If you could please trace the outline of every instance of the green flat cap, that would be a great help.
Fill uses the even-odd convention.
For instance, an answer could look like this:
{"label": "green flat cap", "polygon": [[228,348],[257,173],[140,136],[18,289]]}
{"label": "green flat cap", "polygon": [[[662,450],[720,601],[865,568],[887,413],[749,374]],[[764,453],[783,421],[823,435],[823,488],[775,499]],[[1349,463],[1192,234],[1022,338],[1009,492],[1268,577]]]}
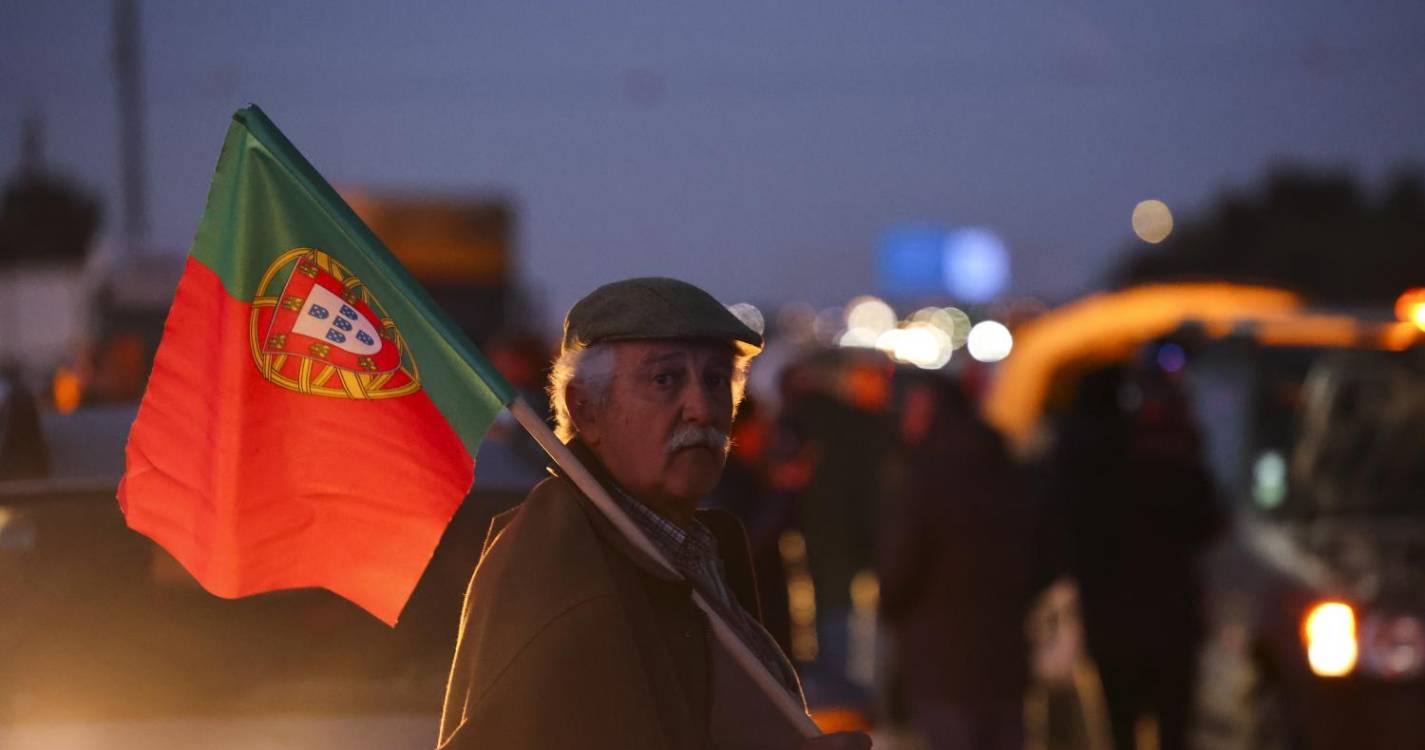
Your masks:
{"label": "green flat cap", "polygon": [[734,343],[744,355],[756,354],[763,346],[763,336],[748,326],[707,292],[689,283],[666,277],[642,277],[613,282],[599,287],[577,302],[569,311],[565,319],[562,349],[566,351],[606,342],[648,339],[714,339]]}

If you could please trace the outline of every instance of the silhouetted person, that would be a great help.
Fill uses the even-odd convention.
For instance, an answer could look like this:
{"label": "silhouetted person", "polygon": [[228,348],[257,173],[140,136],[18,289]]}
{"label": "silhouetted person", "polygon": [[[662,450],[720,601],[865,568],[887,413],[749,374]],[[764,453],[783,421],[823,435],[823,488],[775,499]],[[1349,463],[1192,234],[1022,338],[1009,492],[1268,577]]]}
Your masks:
{"label": "silhouetted person", "polygon": [[20,372],[11,364],[0,369],[0,480],[44,478],[50,472],[50,458],[47,442],[44,437],[35,400],[24,384]]}
{"label": "silhouetted person", "polygon": [[878,537],[878,567],[882,613],[895,638],[900,675],[911,720],[936,750],[1017,750],[1023,746],[1023,695],[1029,667],[1024,623],[1036,583],[1032,553],[1038,520],[1022,472],[1012,461],[999,435],[975,415],[957,383],[937,378],[917,383],[907,392],[900,433],[907,452],[897,489],[883,500]]}
{"label": "silhouetted person", "polygon": [[794,510],[789,496],[770,487],[767,471],[770,430],[758,402],[749,396],[743,401],[732,427],[732,447],[720,481],[707,501],[707,505],[725,509],[735,514],[746,528],[750,544],[763,625],[790,658],[791,625],[785,567],[778,544],[781,534],[794,525]]}
{"label": "silhouetted person", "polygon": [[1133,371],[1117,366],[1096,371],[1082,380],[1074,406],[1060,428],[1053,461],[1054,485],[1070,528],[1069,560],[1079,584],[1088,648],[1099,668],[1117,750],[1135,750],[1135,727],[1141,718],[1156,717],[1162,750],[1185,749],[1194,700],[1196,661],[1205,630],[1197,565],[1199,554],[1222,523],[1188,402],[1177,383],[1153,365]]}
{"label": "silhouetted person", "polygon": [[858,572],[873,569],[873,525],[875,500],[881,495],[879,470],[893,441],[887,413],[890,394],[889,370],[883,361],[854,360],[837,365],[830,387],[804,394],[784,414],[787,429],[802,443],[797,453],[810,459],[810,474],[800,495],[799,515],[806,546],[807,566],[814,583],[818,656],[807,677],[807,690],[833,702],[858,703],[866,697],[848,674],[853,607],[850,584]]}

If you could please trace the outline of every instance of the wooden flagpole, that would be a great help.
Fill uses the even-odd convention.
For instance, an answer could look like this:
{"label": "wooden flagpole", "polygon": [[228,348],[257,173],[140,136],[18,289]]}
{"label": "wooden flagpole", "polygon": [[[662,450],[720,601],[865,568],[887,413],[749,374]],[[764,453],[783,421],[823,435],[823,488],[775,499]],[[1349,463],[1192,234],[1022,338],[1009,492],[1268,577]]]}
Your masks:
{"label": "wooden flagpole", "polygon": [[[543,418],[536,414],[522,397],[516,396],[509,408],[518,422],[543,448],[578,488],[632,544],[666,570],[676,576],[682,577],[645,534],[612,499],[604,488],[562,441],[555,436]],[[752,653],[721,616],[695,588],[692,601],[708,616],[715,636],[728,650],[736,662],[799,731],[805,737],[814,737],[822,734],[802,706]]]}

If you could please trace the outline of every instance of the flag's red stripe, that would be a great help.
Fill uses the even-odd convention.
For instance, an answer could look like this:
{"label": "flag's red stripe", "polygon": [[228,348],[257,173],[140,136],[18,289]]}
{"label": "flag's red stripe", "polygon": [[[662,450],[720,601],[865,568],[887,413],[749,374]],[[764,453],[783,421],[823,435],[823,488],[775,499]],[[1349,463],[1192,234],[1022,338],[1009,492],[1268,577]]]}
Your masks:
{"label": "flag's red stripe", "polygon": [[388,400],[355,400],[303,394],[271,384],[259,373],[248,344],[250,304],[230,297],[212,269],[190,257],[176,295],[146,393],[128,443],[126,476],[118,496],[130,527],[151,537],[177,558],[212,593],[232,598],[276,589],[322,586],[354,601],[389,623],[393,623],[472,481],[474,460],[424,391]]}

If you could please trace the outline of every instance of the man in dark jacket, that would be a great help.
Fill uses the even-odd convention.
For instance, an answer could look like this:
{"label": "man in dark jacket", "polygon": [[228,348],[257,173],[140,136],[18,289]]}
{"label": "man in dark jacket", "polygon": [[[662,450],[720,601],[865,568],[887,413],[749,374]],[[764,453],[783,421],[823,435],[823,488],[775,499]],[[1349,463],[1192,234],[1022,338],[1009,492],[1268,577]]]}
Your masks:
{"label": "man in dark jacket", "polygon": [[1059,432],[1053,462],[1055,492],[1068,520],[1070,567],[1079,584],[1087,647],[1099,670],[1116,750],[1133,750],[1138,746],[1136,728],[1140,720],[1151,715],[1158,725],[1157,748],[1177,750],[1188,747],[1196,684],[1196,662],[1206,631],[1198,566],[1200,555],[1225,523],[1217,505],[1191,405],[1181,383],[1151,360],[1138,367],[1110,366],[1086,375]]}
{"label": "man in dark jacket", "polygon": [[1024,746],[1023,693],[1027,680],[1026,615],[1039,581],[1032,556],[1039,519],[1022,475],[997,433],[977,416],[956,381],[927,377],[908,389],[902,422],[903,464],[897,467],[896,491],[885,497],[879,527],[878,567],[882,613],[895,638],[900,680],[912,723],[925,735],[932,750],[1017,750]]}
{"label": "man in dark jacket", "polygon": [[633,522],[673,566],[671,573],[628,542],[567,478],[559,475],[538,485],[519,508],[496,519],[469,588],[440,729],[439,748],[865,748],[871,743],[863,734],[830,735],[806,741],[737,664],[692,599],[696,591],[790,696],[801,700],[796,674],[758,621],[745,535],[733,517],[696,511],[697,503],[715,486],[727,455],[727,435],[750,357],[760,350],[762,338],[701,289],[670,279],[630,279],[601,287],[576,304],[567,317],[561,355],[551,374],[551,395],[559,433]]}

